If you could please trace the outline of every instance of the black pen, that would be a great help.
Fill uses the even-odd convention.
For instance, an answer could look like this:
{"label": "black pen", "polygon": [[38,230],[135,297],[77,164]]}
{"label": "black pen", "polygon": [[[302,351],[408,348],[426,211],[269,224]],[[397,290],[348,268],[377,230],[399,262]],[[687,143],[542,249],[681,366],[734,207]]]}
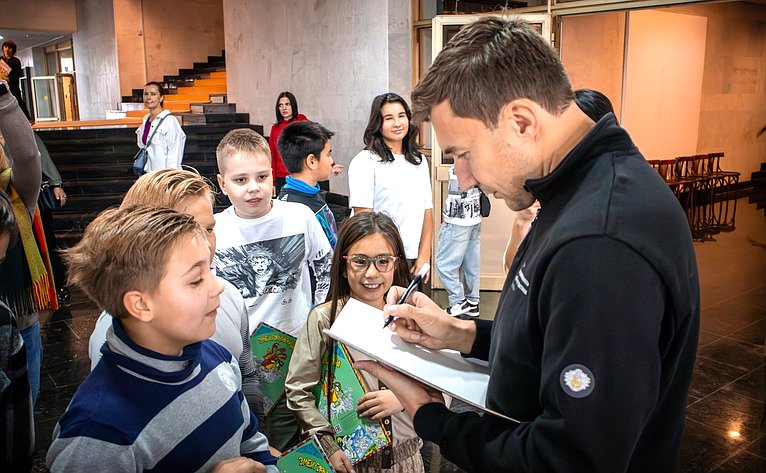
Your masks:
{"label": "black pen", "polygon": [[[421,267],[419,272],[411,282],[403,294],[398,301],[396,305],[400,305],[404,303],[416,288],[430,268],[430,264],[426,263]],[[385,322],[383,328],[385,328],[394,320],[394,316],[390,315]]]}

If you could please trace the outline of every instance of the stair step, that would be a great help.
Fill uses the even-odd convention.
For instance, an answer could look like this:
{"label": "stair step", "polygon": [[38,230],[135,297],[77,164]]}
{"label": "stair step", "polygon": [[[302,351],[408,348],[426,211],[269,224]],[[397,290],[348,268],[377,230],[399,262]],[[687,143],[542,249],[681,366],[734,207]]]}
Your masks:
{"label": "stair step", "polygon": [[221,103],[223,104],[215,103],[191,103],[191,113],[203,114],[216,113],[236,113],[236,104],[230,103]]}
{"label": "stair step", "polygon": [[183,69],[179,69],[179,76],[189,76],[206,73],[210,73],[224,71],[225,67],[207,67],[201,68]]}
{"label": "stair step", "polygon": [[216,79],[210,78],[212,79],[198,79],[194,81],[194,86],[214,86],[219,85],[226,86],[227,84],[225,78],[221,79],[222,78],[214,78]]}
{"label": "stair step", "polygon": [[201,125],[217,123],[249,123],[249,113],[190,113],[182,115],[183,124],[186,126],[191,125]]}
{"label": "stair step", "polygon": [[193,69],[197,69],[218,68],[218,67],[225,68],[226,64],[224,59],[219,61],[207,62],[193,62]]}
{"label": "stair step", "polygon": [[199,92],[197,93],[182,93],[165,95],[164,102],[166,105],[172,102],[185,102],[189,103],[198,102],[205,102],[209,101],[209,94],[204,92]]}
{"label": "stair step", "polygon": [[211,79],[220,78],[225,79],[227,78],[227,74],[225,70],[221,71],[215,71],[210,73],[209,75]]}
{"label": "stair step", "polygon": [[178,94],[191,94],[202,93],[213,94],[226,93],[227,91],[226,85],[218,85],[198,86],[196,85],[192,87],[178,87]]}
{"label": "stair step", "polygon": [[219,104],[228,103],[227,96],[226,92],[221,94],[210,94],[210,102],[215,104]]}

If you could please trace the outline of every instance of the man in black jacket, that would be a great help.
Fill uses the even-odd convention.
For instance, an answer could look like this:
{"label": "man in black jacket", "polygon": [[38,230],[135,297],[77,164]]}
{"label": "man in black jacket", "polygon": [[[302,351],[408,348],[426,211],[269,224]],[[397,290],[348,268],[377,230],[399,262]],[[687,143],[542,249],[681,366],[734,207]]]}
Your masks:
{"label": "man in black jacket", "polygon": [[407,304],[395,305],[402,289],[390,290],[385,314],[398,317],[392,326],[402,339],[431,348],[451,348],[490,362],[487,407],[520,421],[516,423],[493,416],[448,411],[439,395],[404,376],[369,362],[358,363],[390,387],[413,418],[417,434],[440,445],[444,456],[469,471],[556,472],[662,472],[674,470],[683,431],[686,398],[695,359],[699,322],[699,285],[691,235],[682,210],[672,193],[609,113],[594,124],[575,104],[571,85],[555,52],[522,21],[488,17],[464,28],[441,52],[411,95],[416,119],[431,119],[444,154],[453,156],[461,187],[479,186],[518,211],[539,200],[542,207],[512,264],[502,292],[494,322],[457,320],[447,316],[430,299],[417,292]]}

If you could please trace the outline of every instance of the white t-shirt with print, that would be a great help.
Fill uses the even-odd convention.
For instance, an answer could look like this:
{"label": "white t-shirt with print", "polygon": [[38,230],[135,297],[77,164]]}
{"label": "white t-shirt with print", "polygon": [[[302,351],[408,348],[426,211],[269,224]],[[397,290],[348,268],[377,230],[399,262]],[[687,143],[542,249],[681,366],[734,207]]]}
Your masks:
{"label": "white t-shirt with print", "polygon": [[394,162],[381,162],[378,155],[368,150],[362,150],[352,160],[348,168],[349,184],[349,206],[354,207],[372,208],[374,211],[387,214],[397,225],[405,247],[406,259],[417,259],[425,210],[433,208],[433,203],[428,161],[423,157],[419,166],[408,162],[403,154],[394,154]]}
{"label": "white t-shirt with print", "polygon": [[[332,249],[320,225],[311,210],[303,204],[273,200],[273,207],[265,216],[255,219],[243,219],[236,215],[233,205],[215,216],[217,244],[214,260],[215,272],[238,288],[244,299],[248,312],[251,334],[261,321],[297,337],[313,305],[324,302],[329,288],[330,269],[332,260]],[[310,268],[315,278],[316,288],[312,297]]]}
{"label": "white t-shirt with print", "polygon": [[479,188],[475,186],[466,190],[461,189],[453,167],[448,170],[448,193],[446,197],[442,214],[444,223],[447,223],[462,226],[471,226],[482,223],[481,213],[480,196],[481,192]]}

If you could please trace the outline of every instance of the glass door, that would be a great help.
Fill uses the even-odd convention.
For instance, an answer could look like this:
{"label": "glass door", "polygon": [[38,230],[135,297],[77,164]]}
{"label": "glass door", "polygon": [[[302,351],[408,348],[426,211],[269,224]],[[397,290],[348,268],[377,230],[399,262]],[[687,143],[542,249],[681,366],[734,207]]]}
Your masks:
{"label": "glass door", "polygon": [[[505,279],[503,268],[503,256],[516,214],[508,208],[503,201],[497,200],[490,196],[492,206],[491,215],[483,220],[481,231],[481,263],[480,284],[481,290],[501,290]],[[434,249],[438,243],[438,229],[441,222],[441,211],[447,193],[448,171],[453,164],[451,158],[445,158],[429,123],[429,132],[431,148],[431,170],[434,206]],[[432,57],[435,58],[444,45],[465,25],[480,18],[482,15],[441,15],[432,18]],[[546,14],[530,14],[528,15],[513,15],[529,22],[549,43],[551,38],[551,17]],[[432,274],[432,288],[444,288],[435,270]]]}
{"label": "glass door", "polygon": [[49,121],[60,121],[59,100],[55,76],[39,76],[32,78],[32,85],[34,100],[34,112],[35,120],[40,122]]}

